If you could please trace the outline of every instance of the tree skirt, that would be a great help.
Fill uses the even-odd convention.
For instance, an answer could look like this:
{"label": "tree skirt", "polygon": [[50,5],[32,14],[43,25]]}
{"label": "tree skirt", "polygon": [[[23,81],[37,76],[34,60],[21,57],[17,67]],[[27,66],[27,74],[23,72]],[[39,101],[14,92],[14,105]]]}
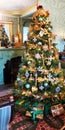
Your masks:
{"label": "tree skirt", "polygon": [[[28,117],[24,116],[19,113],[16,113],[16,114],[13,119],[10,123],[9,126],[9,130],[59,130],[59,126],[57,129],[51,126],[50,127],[50,123],[49,125],[45,120],[46,119],[41,120],[37,120],[36,124],[35,122],[34,124],[33,121]],[[65,123],[65,114],[62,115],[58,118],[61,118],[59,119],[63,121],[63,126],[61,127],[64,127]],[[63,129],[61,130],[65,130],[65,128]]]}

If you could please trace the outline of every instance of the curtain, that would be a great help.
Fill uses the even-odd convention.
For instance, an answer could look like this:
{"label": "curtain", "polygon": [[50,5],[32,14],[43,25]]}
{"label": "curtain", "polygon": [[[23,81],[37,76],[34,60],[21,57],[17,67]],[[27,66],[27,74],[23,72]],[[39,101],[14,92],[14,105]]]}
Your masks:
{"label": "curtain", "polygon": [[11,106],[5,106],[1,108],[0,109],[0,130],[9,130],[8,127],[11,116]]}
{"label": "curtain", "polygon": [[12,41],[12,23],[8,24],[8,25],[10,37],[10,41]]}
{"label": "curtain", "polygon": [[9,41],[12,41],[12,22],[10,23],[5,23],[4,26],[6,32],[9,38]]}

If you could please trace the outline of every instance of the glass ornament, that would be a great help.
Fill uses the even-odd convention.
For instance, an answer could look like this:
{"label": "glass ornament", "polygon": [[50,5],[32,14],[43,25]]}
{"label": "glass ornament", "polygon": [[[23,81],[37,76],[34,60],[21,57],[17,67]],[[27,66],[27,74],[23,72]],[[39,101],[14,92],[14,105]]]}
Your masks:
{"label": "glass ornament", "polygon": [[27,63],[29,66],[31,62],[29,61]]}
{"label": "glass ornament", "polygon": [[30,84],[28,83],[26,84],[25,85],[26,89],[29,89],[30,88]]}
{"label": "glass ornament", "polygon": [[48,87],[48,82],[44,82],[44,87]]}
{"label": "glass ornament", "polygon": [[41,45],[42,45],[42,42],[39,42],[36,44]]}
{"label": "glass ornament", "polygon": [[35,58],[38,59],[40,59],[41,58],[39,53],[37,53],[36,55],[35,53]]}
{"label": "glass ornament", "polygon": [[19,86],[22,86],[24,84],[22,83],[24,82],[20,81],[18,82]]}
{"label": "glass ornament", "polygon": [[48,27],[48,31],[51,32],[52,28],[50,27]]}
{"label": "glass ornament", "polygon": [[17,77],[17,81],[20,81],[20,79],[21,78]]}
{"label": "glass ornament", "polygon": [[28,77],[29,77],[29,73],[30,72],[26,71],[25,76]]}
{"label": "glass ornament", "polygon": [[38,20],[39,22],[43,22],[43,18],[39,16]]}
{"label": "glass ornament", "polygon": [[60,92],[60,90],[61,90],[59,86],[58,87],[57,86],[55,90],[57,91],[55,92]]}

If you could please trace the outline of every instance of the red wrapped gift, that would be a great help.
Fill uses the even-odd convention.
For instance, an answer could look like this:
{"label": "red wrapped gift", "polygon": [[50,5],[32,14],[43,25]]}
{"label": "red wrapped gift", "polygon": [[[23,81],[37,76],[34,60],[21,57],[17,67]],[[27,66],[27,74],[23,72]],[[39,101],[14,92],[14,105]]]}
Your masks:
{"label": "red wrapped gift", "polygon": [[63,114],[65,110],[64,109],[62,105],[63,104],[56,104],[58,105],[51,106],[51,110],[53,117]]}

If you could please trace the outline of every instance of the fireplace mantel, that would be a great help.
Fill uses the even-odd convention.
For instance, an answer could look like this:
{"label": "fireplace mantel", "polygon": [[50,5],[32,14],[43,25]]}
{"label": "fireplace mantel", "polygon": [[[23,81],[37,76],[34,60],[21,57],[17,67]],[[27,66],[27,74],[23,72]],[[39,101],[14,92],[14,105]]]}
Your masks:
{"label": "fireplace mantel", "polygon": [[23,56],[23,48],[0,48],[0,85],[4,85],[3,72],[3,70],[5,66],[7,60],[11,60],[11,58],[18,57],[19,56]]}

